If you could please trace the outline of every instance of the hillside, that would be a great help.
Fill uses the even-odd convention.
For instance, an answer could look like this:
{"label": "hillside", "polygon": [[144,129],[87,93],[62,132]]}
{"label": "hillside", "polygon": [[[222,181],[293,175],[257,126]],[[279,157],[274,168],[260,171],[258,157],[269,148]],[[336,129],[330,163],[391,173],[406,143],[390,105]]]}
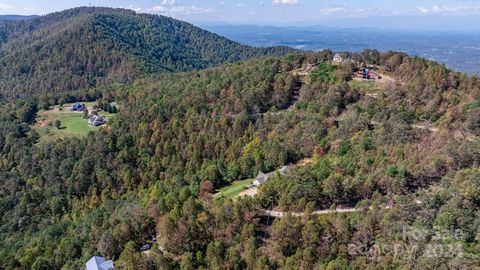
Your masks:
{"label": "hillside", "polygon": [[36,94],[61,92],[104,85],[116,82],[123,83],[148,73],[186,71],[205,68],[225,63],[268,54],[280,55],[292,50],[287,48],[274,48],[260,49],[244,46],[181,21],[161,16],[137,14],[129,10],[102,8],[88,8],[84,7],[60,12],[28,20],[1,22],[0,27],[0,92],[4,97],[18,97]]}
{"label": "hillside", "polygon": [[[479,214],[480,148],[479,139],[480,79],[451,71],[441,65],[400,53],[366,51],[351,57],[380,68],[391,81],[366,83],[351,80],[353,69],[348,65],[331,65],[332,54],[328,52],[260,58],[204,70],[177,74],[161,74],[125,85],[71,93],[68,99],[95,99],[123,104],[120,111],[105,128],[84,137],[74,137],[37,144],[39,136],[31,127],[44,97],[4,104],[0,109],[0,269],[78,269],[94,254],[112,258],[119,269],[381,269],[404,268],[433,269],[462,267],[469,270],[479,263],[480,245],[477,228]],[[276,174],[258,190],[255,198],[212,198],[215,192],[236,182],[254,177],[259,171],[272,172],[284,165],[298,163],[305,159],[312,160],[284,175]],[[154,244],[147,257],[138,250],[145,243]],[[48,97],[50,103],[65,103],[66,95]],[[334,214],[332,207],[355,208],[360,210]],[[287,213],[282,217],[265,217],[265,210]],[[394,253],[382,247],[403,246]],[[437,231],[445,234],[439,238],[432,238]],[[460,229],[462,234],[449,234]]]}

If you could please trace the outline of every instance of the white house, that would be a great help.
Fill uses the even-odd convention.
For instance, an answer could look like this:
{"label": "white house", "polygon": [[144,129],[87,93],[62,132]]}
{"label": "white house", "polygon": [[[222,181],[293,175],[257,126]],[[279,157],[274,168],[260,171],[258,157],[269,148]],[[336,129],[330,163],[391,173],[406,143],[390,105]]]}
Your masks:
{"label": "white house", "polygon": [[86,270],[109,270],[114,269],[114,266],[112,260],[106,261],[104,257],[97,256],[93,256],[86,264]]}
{"label": "white house", "polygon": [[344,61],[340,54],[336,53],[338,54],[335,54],[333,58],[333,62],[340,63],[342,63]]}
{"label": "white house", "polygon": [[91,125],[96,126],[100,126],[106,123],[107,122],[106,118],[100,115],[93,115],[93,116],[89,118],[88,123]]}

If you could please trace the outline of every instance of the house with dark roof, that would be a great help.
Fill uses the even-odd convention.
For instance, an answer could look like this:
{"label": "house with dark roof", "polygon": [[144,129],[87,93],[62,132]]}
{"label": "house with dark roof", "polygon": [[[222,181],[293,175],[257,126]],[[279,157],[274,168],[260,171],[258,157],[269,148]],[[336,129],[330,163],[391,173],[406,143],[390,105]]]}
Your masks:
{"label": "house with dark roof", "polygon": [[357,71],[355,75],[356,75],[356,78],[363,80],[378,80],[382,79],[382,78],[381,74],[374,70],[373,68],[369,68],[365,67]]}
{"label": "house with dark roof", "polygon": [[253,181],[253,185],[255,186],[259,186],[263,184],[270,178],[271,174],[266,174],[260,171],[257,176]]}
{"label": "house with dark roof", "polygon": [[84,111],[86,107],[82,104],[78,102],[74,103],[70,109],[70,111],[76,112],[80,112]]}
{"label": "house with dark roof", "polygon": [[268,180],[275,172],[279,172],[282,175],[284,175],[291,172],[291,167],[289,166],[283,166],[283,167],[273,172],[269,173],[263,173],[261,170],[258,174],[255,179],[254,179],[252,184],[255,186],[259,186],[263,184],[268,181]]}
{"label": "house with dark roof", "polygon": [[100,126],[105,124],[106,122],[107,124],[107,119],[104,117],[100,115],[94,115],[89,118],[88,123],[93,126]]}
{"label": "house with dark roof", "polygon": [[106,261],[104,257],[97,256],[93,256],[86,264],[86,270],[109,270],[114,269],[113,261],[109,260],[110,261]]}

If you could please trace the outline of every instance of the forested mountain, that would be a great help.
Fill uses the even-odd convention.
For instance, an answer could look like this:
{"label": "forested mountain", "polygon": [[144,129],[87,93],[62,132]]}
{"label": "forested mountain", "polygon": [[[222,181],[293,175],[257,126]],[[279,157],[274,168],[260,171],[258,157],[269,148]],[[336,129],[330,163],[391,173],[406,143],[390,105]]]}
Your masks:
{"label": "forested mountain", "polygon": [[268,54],[281,55],[292,50],[284,47],[270,48],[255,48],[244,46],[181,21],[166,17],[136,13],[130,10],[84,7],[64,11],[28,20],[0,22],[0,92],[5,97],[15,97],[44,93],[61,92],[103,85],[116,82],[123,83],[140,76],[151,73],[195,70],[244,59]]}
{"label": "forested mountain", "polygon": [[0,21],[12,21],[25,20],[32,19],[37,17],[39,16],[33,15],[0,15]]}
{"label": "forested mountain", "polygon": [[[446,69],[441,65],[401,53],[379,53],[372,50],[350,56],[358,62],[379,66],[393,80],[372,88],[360,87],[351,80],[353,70],[351,64],[331,65],[332,52],[293,54],[282,57],[265,57],[204,70],[177,74],[161,74],[121,86],[112,86],[61,94],[51,94],[4,104],[0,109],[0,269],[78,269],[94,254],[112,258],[119,269],[471,269],[479,264],[480,164],[480,79]],[[85,100],[115,101],[123,105],[119,113],[106,128],[85,137],[38,143],[38,134],[30,128],[39,107],[76,99]],[[288,175],[276,174],[260,188],[255,198],[212,198],[214,191],[237,180],[252,178],[260,170],[269,172],[287,164],[294,164],[306,158],[312,161],[294,168]],[[315,210],[356,206],[361,212],[314,215]],[[305,214],[301,216],[288,214],[282,218],[265,217],[264,209]],[[139,247],[156,237],[149,255],[141,254]],[[445,233],[437,239],[431,235],[433,230]],[[458,232],[453,238],[449,232]]]}

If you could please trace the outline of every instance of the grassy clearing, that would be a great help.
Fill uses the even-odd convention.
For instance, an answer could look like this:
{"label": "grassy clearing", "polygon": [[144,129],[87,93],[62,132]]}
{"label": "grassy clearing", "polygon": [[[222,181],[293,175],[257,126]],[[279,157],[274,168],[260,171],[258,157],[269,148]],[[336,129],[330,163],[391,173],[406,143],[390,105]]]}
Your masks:
{"label": "grassy clearing", "polygon": [[[93,127],[88,124],[88,120],[84,118],[84,114],[81,112],[71,112],[70,108],[73,104],[66,104],[61,107],[56,105],[48,110],[40,110],[37,115],[35,124],[33,127],[40,135],[40,142],[45,141],[50,141],[62,138],[74,136],[84,136],[91,131],[98,130],[103,127]],[[99,111],[99,113],[110,120],[114,115],[103,111]],[[84,102],[88,109],[91,109],[96,103],[94,102]],[[58,119],[61,123],[61,128],[57,129],[54,125],[54,123]]]}
{"label": "grassy clearing", "polygon": [[252,184],[252,179],[249,179],[245,180],[237,181],[233,182],[230,186],[225,187],[221,189],[215,194],[214,193],[214,198],[224,197],[227,198],[233,198],[237,196],[243,191],[245,190],[247,186]]}
{"label": "grassy clearing", "polygon": [[379,88],[380,88],[378,83],[374,81],[365,81],[351,80],[353,81],[349,81],[349,86],[353,89],[363,92],[374,92],[379,90]]}
{"label": "grassy clearing", "polygon": [[463,107],[463,111],[465,111],[473,109],[480,107],[480,99],[478,99],[474,101],[464,105]]}

